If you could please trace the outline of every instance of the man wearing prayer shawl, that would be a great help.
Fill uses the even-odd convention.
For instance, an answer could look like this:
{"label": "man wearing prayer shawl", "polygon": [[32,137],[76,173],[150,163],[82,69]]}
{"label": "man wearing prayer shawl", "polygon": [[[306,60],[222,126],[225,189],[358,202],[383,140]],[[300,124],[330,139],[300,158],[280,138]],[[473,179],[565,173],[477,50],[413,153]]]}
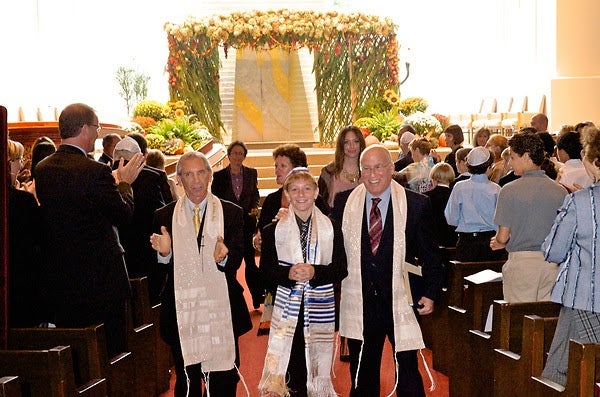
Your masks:
{"label": "man wearing prayer shawl", "polygon": [[[348,264],[348,276],[342,281],[340,311],[340,335],[347,338],[350,352],[351,397],[380,396],[380,368],[383,346],[387,337],[395,353],[396,373],[395,389],[398,396],[425,396],[423,383],[418,369],[417,350],[425,347],[417,316],[430,314],[441,291],[443,273],[440,253],[433,232],[433,221],[431,205],[427,197],[404,188],[392,179],[394,168],[389,151],[381,145],[371,145],[363,152],[360,160],[363,183],[350,191],[337,193],[331,217],[341,221]],[[407,291],[404,277],[408,277],[404,263],[415,263],[415,258],[419,259],[422,277],[410,277],[411,291]]]}
{"label": "man wearing prayer shawl", "polygon": [[202,380],[207,388],[206,396],[221,397],[235,397],[237,389],[239,360],[238,337],[253,328],[243,294],[243,289],[236,279],[236,273],[241,264],[243,249],[243,213],[240,207],[230,202],[219,199],[210,193],[212,170],[206,157],[198,152],[190,152],[181,156],[176,167],[178,182],[184,187],[185,195],[155,212],[154,233],[150,238],[152,246],[158,252],[158,260],[167,267],[168,279],[161,297],[162,304],[160,321],[161,337],[171,346],[176,371],[175,397],[191,396],[202,397]]}

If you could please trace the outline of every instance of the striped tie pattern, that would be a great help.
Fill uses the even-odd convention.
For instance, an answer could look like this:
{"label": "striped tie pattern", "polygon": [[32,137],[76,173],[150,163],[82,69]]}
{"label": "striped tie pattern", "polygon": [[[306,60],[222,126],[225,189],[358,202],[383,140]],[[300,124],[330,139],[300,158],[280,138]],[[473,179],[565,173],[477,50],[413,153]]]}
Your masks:
{"label": "striped tie pattern", "polygon": [[369,232],[371,247],[373,255],[375,255],[379,246],[382,233],[382,221],[380,209],[379,210],[378,205],[381,200],[380,198],[373,198],[369,221]]}

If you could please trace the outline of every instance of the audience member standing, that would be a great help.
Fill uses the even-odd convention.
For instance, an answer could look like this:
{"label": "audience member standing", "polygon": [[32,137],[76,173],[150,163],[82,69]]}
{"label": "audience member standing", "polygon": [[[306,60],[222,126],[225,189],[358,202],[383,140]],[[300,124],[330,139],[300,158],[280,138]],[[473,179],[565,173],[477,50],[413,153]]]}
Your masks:
{"label": "audience member standing", "polygon": [[[409,165],[413,163],[412,154],[410,150],[410,143],[416,138],[416,134],[408,130],[399,137],[399,145],[400,151],[398,159],[395,161],[394,166],[396,172],[400,171]],[[415,129],[411,126],[410,126],[413,130]]]}
{"label": "audience member standing", "polygon": [[[155,304],[159,302],[159,297],[165,282],[166,273],[158,264],[156,260],[156,254],[149,241],[149,237],[152,233],[153,229],[152,221],[155,211],[168,203],[162,195],[162,179],[159,173],[154,171],[151,167],[143,167],[136,179],[132,184],[134,203],[134,210],[131,222],[118,227],[120,240],[125,250],[125,256],[129,277],[134,278],[146,276],[148,280],[149,291],[151,303]],[[117,162],[113,165],[113,169],[117,169],[120,159],[124,160],[126,165],[136,154],[141,153],[141,149],[135,140],[127,136],[117,143],[114,150],[114,158]]]}
{"label": "audience member standing", "polygon": [[333,205],[333,201],[336,193],[356,187],[360,182],[360,176],[359,157],[366,146],[364,138],[358,128],[354,126],[348,126],[341,130],[336,139],[336,147],[334,155],[334,161],[322,168],[318,181],[319,193],[330,207]]}
{"label": "audience member standing", "polygon": [[557,275],[557,265],[545,261],[541,245],[551,228],[558,209],[567,193],[566,189],[548,177],[541,168],[545,155],[542,141],[536,133],[519,133],[512,136],[509,142],[511,161],[514,172],[522,177],[501,188],[498,198],[494,220],[499,229],[489,244],[493,250],[506,249],[508,253],[508,259],[502,270],[503,280],[504,299],[512,303],[522,302],[545,301],[550,300],[550,293]]}
{"label": "audience member standing", "polygon": [[450,188],[453,188],[456,183],[465,180],[469,179],[471,175],[468,169],[466,159],[467,156],[472,149],[473,148],[460,148],[456,153],[456,166],[459,174],[455,178],[450,185]]}
{"label": "audience member standing", "polygon": [[504,168],[504,163],[502,157],[502,153],[508,146],[508,139],[504,136],[500,134],[492,134],[488,140],[485,146],[487,148],[492,152],[493,156],[493,163],[491,168],[491,172],[488,178],[493,182],[498,183],[501,177],[503,177],[507,172]]}
{"label": "audience member standing", "polygon": [[423,193],[433,188],[433,184],[429,176],[430,171],[434,164],[434,158],[430,155],[431,149],[431,143],[425,138],[419,138],[413,140],[410,144],[410,150],[412,155],[413,163],[409,165],[394,175],[394,179],[405,187],[417,192]]}
{"label": "audience member standing", "polygon": [[592,178],[588,174],[582,161],[582,145],[580,139],[580,133],[576,131],[568,131],[558,137],[556,145],[558,159],[563,165],[558,172],[557,181],[571,192],[590,186],[593,182]]}
{"label": "audience member standing", "polygon": [[41,254],[42,234],[42,225],[38,205],[33,195],[23,190],[15,188],[16,176],[20,172],[23,162],[24,147],[21,143],[8,139],[7,144],[7,156],[10,173],[8,195],[8,239],[9,255],[8,259],[9,283],[9,312],[8,323],[10,327],[36,327],[42,323],[51,321],[50,313],[47,309],[47,302],[45,294],[43,258]]}
{"label": "audience member standing", "polygon": [[[159,174],[161,179],[161,190],[164,201],[167,203],[174,201],[175,197],[171,193],[171,187],[168,181],[168,177],[165,171],[145,164],[143,168],[149,169]],[[134,139],[138,144],[140,148],[142,154],[146,157],[148,149],[148,144],[146,139],[143,134],[135,132],[130,132],[127,136]]]}
{"label": "audience member standing", "polygon": [[490,136],[491,136],[491,132],[488,128],[484,127],[480,127],[475,133],[473,137],[473,145],[474,147],[478,146],[482,146],[485,147]]}
{"label": "audience member standing", "polygon": [[468,179],[457,183],[452,190],[445,211],[445,216],[448,224],[456,226],[458,237],[456,245],[456,259],[460,261],[476,261],[497,260],[507,255],[505,251],[492,251],[489,245],[490,239],[495,235],[497,227],[494,223],[494,214],[500,189],[498,185],[488,179],[488,173],[490,173],[493,162],[493,156],[487,148],[479,146],[472,149],[467,156],[467,167],[472,176]]}
{"label": "audience member standing", "polygon": [[[146,165],[160,170],[165,172],[165,156],[160,149],[148,149],[146,156]],[[168,182],[173,200],[177,200],[180,196],[176,182],[174,178],[168,176]]]}
{"label": "audience member standing", "polygon": [[293,170],[284,183],[284,191],[289,201],[289,212],[278,221],[263,228],[263,251],[261,257],[261,272],[277,289],[266,357],[259,389],[261,395],[278,396],[310,396],[332,397],[336,396],[330,374],[334,352],[334,342],[335,324],[334,283],[339,283],[347,274],[346,257],[341,227],[337,222],[333,222],[313,205],[319,193],[314,178],[303,168]]}
{"label": "audience member standing", "polygon": [[126,300],[130,295],[130,287],[121,245],[115,227],[130,222],[133,212],[133,201],[131,185],[143,167],[144,159],[141,154],[135,155],[127,165],[121,165],[111,174],[110,167],[87,157],[87,153],[92,151],[100,129],[95,111],[86,104],[78,103],[67,106],[61,113],[59,119],[59,129],[62,142],[57,151],[38,164],[36,168],[36,189],[40,205],[45,231],[44,241],[51,270],[48,275],[50,290],[48,300],[54,304],[56,312],[55,323],[58,327],[79,327],[105,323],[109,354],[113,355],[126,349]]}
{"label": "audience member standing", "polygon": [[541,113],[538,113],[533,116],[531,120],[531,127],[532,127],[538,132],[547,132],[548,126],[548,118],[545,114]]}
{"label": "audience member standing", "polygon": [[121,136],[115,133],[110,133],[103,136],[102,141],[103,151],[101,155],[98,159],[98,161],[113,166],[113,159],[115,147],[117,143],[121,140]]}
{"label": "audience member standing", "polygon": [[446,144],[447,147],[451,148],[451,152],[445,157],[445,162],[452,166],[452,167],[456,176],[458,173],[456,166],[456,153],[462,146],[464,139],[464,134],[460,126],[454,124],[449,126],[443,131]]}
{"label": "audience member standing", "polygon": [[430,172],[430,179],[432,180],[434,188],[424,193],[430,198],[432,207],[435,229],[435,233],[438,238],[438,243],[444,247],[454,247],[457,241],[456,232],[456,227],[448,224],[444,214],[444,211],[451,193],[450,185],[454,179],[454,172],[451,166],[443,161],[434,165]]}
{"label": "audience member standing", "polygon": [[171,346],[176,372],[175,397],[202,397],[202,380],[211,396],[235,397],[239,378],[236,368],[239,364],[238,337],[253,328],[243,294],[243,289],[236,279],[236,274],[241,264],[243,252],[243,213],[240,207],[230,202],[221,200],[209,192],[212,175],[210,163],[202,153],[194,151],[183,154],[177,164],[177,177],[185,192],[185,196],[156,211],[154,219],[154,233],[150,238],[153,248],[158,252],[158,259],[168,270],[168,279],[162,297],[160,324],[162,339]]}
{"label": "audience member standing", "polygon": [[243,257],[245,264],[245,278],[251,297],[254,309],[258,309],[264,300],[264,287],[256,263],[255,250],[252,244],[253,235],[256,230],[259,200],[259,194],[256,169],[242,165],[248,153],[248,147],[241,141],[234,141],[227,147],[227,154],[229,161],[229,166],[215,173],[211,187],[212,193],[221,199],[233,202],[241,207],[244,213],[244,225],[243,240],[244,246]]}
{"label": "audience member standing", "polygon": [[598,243],[598,230],[600,230],[600,171],[600,130],[594,127],[587,127],[582,130],[581,139],[584,147],[583,164],[594,184],[567,196],[542,247],[546,259],[560,264],[558,276],[551,295],[551,300],[562,305],[557,326],[544,370],[542,375],[564,386],[566,381],[568,367],[569,339],[575,339],[585,342],[600,343],[600,295],[595,288],[600,282],[600,273],[599,269],[600,247]]}
{"label": "audience member standing", "polygon": [[[431,313],[441,290],[443,274],[439,249],[433,233],[433,221],[430,203],[427,197],[404,188],[392,180],[394,169],[389,151],[381,145],[371,145],[364,150],[360,158],[363,183],[351,191],[337,193],[331,217],[341,222],[348,263],[348,277],[342,280],[340,320],[340,335],[347,337],[350,350],[350,370],[352,386],[350,396],[379,396],[381,357],[386,337],[390,342],[395,355],[397,379],[397,394],[405,396],[425,396],[423,384],[418,368],[417,350],[424,347],[416,313],[426,315]],[[405,261],[413,263],[416,256],[420,260],[423,277],[410,277],[411,291],[406,290],[404,279]]]}

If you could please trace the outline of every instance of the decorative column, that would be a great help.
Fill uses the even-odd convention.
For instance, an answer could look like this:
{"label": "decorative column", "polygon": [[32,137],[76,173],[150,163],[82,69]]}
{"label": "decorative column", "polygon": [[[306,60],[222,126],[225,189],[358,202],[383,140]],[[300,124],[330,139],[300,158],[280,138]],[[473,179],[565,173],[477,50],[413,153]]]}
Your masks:
{"label": "decorative column", "polygon": [[575,124],[582,121],[591,120],[596,123],[600,122],[600,66],[600,25],[598,21],[600,14],[600,3],[596,0],[556,0],[556,41],[557,75],[551,82],[551,119],[550,124],[554,130],[558,130],[562,124]]}

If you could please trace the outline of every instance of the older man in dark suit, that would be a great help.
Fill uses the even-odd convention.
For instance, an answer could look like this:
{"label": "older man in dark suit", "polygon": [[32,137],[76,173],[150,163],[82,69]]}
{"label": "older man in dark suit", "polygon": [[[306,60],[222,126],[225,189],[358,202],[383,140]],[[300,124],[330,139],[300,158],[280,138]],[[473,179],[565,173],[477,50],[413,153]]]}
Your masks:
{"label": "older man in dark suit", "polygon": [[[155,304],[159,302],[159,296],[164,284],[166,274],[162,266],[158,266],[155,252],[150,245],[149,238],[153,231],[153,217],[155,211],[172,201],[170,193],[168,198],[163,197],[162,180],[161,175],[151,167],[144,166],[132,186],[134,197],[134,211],[131,222],[118,228],[121,241],[125,249],[125,256],[128,272],[130,278],[147,276],[148,280],[151,303]],[[137,153],[142,153],[139,145],[133,138],[126,136],[114,147],[114,158],[117,162],[122,158],[127,163]],[[117,169],[118,163],[113,165],[113,169]]]}
{"label": "older man in dark suit", "polygon": [[160,326],[163,339],[171,346],[175,364],[176,374],[175,397],[202,396],[202,379],[212,396],[235,397],[239,378],[236,368],[239,364],[238,337],[253,328],[243,295],[243,289],[236,279],[236,273],[241,264],[243,248],[243,225],[242,208],[230,202],[221,200],[209,192],[212,175],[212,170],[206,157],[198,152],[188,152],[180,158],[177,165],[177,177],[185,192],[185,196],[156,211],[154,223],[155,233],[150,237],[153,248],[158,252],[158,260],[168,268],[168,279],[162,297]]}
{"label": "older man in dark suit", "polygon": [[259,199],[259,192],[257,182],[257,173],[256,169],[244,166],[243,162],[248,152],[246,145],[240,141],[234,141],[227,148],[229,163],[227,167],[214,173],[213,181],[211,187],[212,193],[224,200],[230,201],[241,206],[244,213],[244,247],[245,277],[252,299],[253,307],[257,310],[264,299],[264,288],[258,268],[255,261],[255,250],[251,240],[256,229]]}
{"label": "older man in dark suit", "polygon": [[[348,261],[348,277],[342,281],[340,311],[340,334],[348,338],[350,354],[350,369],[352,382],[351,397],[380,396],[380,372],[381,356],[386,337],[390,341],[396,356],[398,380],[397,396],[425,396],[423,384],[418,368],[417,350],[424,347],[417,316],[430,314],[441,290],[443,271],[437,243],[433,235],[433,222],[431,206],[428,197],[404,188],[392,180],[394,168],[389,151],[381,145],[372,145],[363,152],[360,159],[363,183],[350,191],[337,193],[331,217],[341,221]],[[410,292],[405,279],[408,275],[406,262],[414,263],[414,258],[419,258],[422,277],[411,277]]]}
{"label": "older man in dark suit", "polygon": [[45,246],[51,270],[48,275],[51,290],[48,300],[54,304],[56,316],[54,321],[58,327],[80,327],[101,323],[105,324],[109,354],[116,354],[126,348],[126,300],[130,295],[130,287],[121,245],[115,227],[128,223],[131,219],[134,207],[131,186],[144,164],[143,156],[139,154],[133,157],[126,166],[122,164],[112,174],[108,166],[87,157],[87,153],[92,151],[100,129],[95,111],[86,104],[77,103],[68,106],[60,113],[59,128],[62,143],[56,152],[39,163],[36,168],[36,189],[45,230]]}

